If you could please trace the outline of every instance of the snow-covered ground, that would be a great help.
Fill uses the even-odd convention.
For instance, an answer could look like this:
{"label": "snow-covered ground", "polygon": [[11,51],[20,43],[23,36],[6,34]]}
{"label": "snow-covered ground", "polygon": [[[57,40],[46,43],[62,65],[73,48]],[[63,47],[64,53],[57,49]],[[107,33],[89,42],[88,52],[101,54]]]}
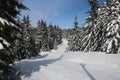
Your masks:
{"label": "snow-covered ground", "polygon": [[82,52],[69,52],[65,50],[67,46],[67,40],[64,39],[63,42],[63,44],[59,45],[59,46],[58,50],[54,50],[50,52],[43,53],[39,53],[43,56],[38,56],[31,59],[26,59],[15,63],[15,67],[19,69],[21,69],[21,76],[22,80],[120,80],[120,54],[107,54],[99,52],[86,52],[88,53]]}

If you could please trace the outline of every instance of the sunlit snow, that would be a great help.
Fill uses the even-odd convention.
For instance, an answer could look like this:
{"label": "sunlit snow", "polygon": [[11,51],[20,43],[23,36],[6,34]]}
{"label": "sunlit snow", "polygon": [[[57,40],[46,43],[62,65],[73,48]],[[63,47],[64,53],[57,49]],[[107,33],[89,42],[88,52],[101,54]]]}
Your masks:
{"label": "sunlit snow", "polygon": [[58,50],[54,50],[50,52],[43,53],[39,53],[43,56],[37,56],[31,59],[26,59],[15,63],[15,66],[16,68],[21,70],[21,76],[22,80],[120,80],[120,54],[107,54],[100,52],[72,52],[66,51],[67,44],[67,40],[63,40],[63,44],[59,45],[59,46]]}

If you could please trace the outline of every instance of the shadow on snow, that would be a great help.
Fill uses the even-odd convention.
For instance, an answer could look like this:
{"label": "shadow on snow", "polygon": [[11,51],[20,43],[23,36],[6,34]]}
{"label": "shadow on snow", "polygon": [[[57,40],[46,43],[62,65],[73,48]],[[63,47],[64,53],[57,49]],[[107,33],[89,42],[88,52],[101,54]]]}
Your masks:
{"label": "shadow on snow", "polygon": [[38,55],[34,57],[30,59],[32,60],[41,59],[47,57],[49,55],[47,54],[44,55],[40,56],[42,55]]}
{"label": "shadow on snow", "polygon": [[[39,72],[42,65],[43,66],[48,66],[49,64],[53,64],[55,62],[60,60],[63,56],[62,54],[61,56],[56,59],[51,59],[38,61],[25,61],[20,64],[21,66],[21,76],[30,77],[33,72]],[[35,60],[35,59],[34,58],[34,60]]]}
{"label": "shadow on snow", "polygon": [[80,64],[82,68],[86,73],[90,79],[91,80],[95,80],[95,79],[85,67],[85,64],[82,63]]}

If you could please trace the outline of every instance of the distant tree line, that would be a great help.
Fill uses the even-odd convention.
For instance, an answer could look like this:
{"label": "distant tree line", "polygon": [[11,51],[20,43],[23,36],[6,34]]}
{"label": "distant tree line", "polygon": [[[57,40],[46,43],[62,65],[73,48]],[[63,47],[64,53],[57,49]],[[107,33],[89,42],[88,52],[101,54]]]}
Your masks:
{"label": "distant tree line", "polygon": [[21,27],[21,33],[17,33],[17,35],[18,35],[20,39],[16,40],[16,47],[15,45],[16,49],[15,47],[16,51],[15,49],[16,54],[18,54],[17,56],[19,59],[30,58],[30,57],[38,55],[38,53],[43,52],[49,51],[53,49],[57,49],[57,45],[61,44],[62,42],[62,31],[58,26],[54,25],[51,24],[47,26],[46,22],[43,20],[39,20],[38,23],[37,27],[32,27],[30,23],[30,19],[28,15],[26,17],[25,15],[21,21],[18,19],[17,23],[18,21],[18,23]]}

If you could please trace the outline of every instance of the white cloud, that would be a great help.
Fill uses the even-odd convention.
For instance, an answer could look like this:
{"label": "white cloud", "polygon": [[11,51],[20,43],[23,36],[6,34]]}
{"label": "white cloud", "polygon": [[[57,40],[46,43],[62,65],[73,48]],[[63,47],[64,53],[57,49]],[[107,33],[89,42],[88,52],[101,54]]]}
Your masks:
{"label": "white cloud", "polygon": [[59,16],[59,13],[58,12],[54,12],[53,15],[55,16]]}
{"label": "white cloud", "polygon": [[31,12],[31,17],[36,18],[44,19],[46,17],[44,13],[38,10],[32,9]]}

